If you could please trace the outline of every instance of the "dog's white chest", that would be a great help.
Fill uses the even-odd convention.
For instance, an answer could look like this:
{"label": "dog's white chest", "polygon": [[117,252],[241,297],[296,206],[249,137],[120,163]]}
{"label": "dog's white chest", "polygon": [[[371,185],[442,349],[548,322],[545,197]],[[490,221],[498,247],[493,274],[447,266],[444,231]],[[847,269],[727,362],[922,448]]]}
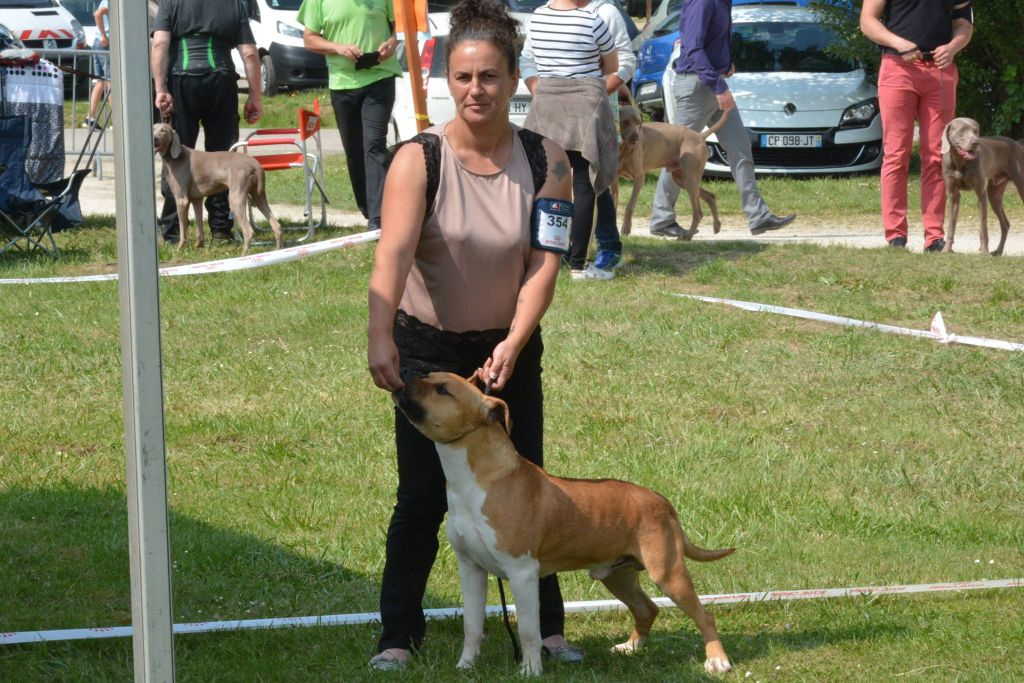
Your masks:
{"label": "dog's white chest", "polygon": [[507,579],[510,574],[529,569],[537,570],[538,562],[528,555],[515,557],[497,547],[498,543],[497,534],[484,514],[483,507],[487,493],[477,482],[469,466],[465,450],[451,448],[443,444],[436,444],[447,481],[447,499],[448,503],[447,536],[457,556],[470,560],[490,573]]}

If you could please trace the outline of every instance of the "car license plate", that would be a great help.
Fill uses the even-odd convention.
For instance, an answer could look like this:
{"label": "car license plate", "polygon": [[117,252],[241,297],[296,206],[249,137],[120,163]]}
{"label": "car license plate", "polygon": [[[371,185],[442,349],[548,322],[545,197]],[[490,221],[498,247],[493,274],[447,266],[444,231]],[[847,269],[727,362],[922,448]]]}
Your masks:
{"label": "car license plate", "polygon": [[818,148],[822,147],[822,136],[819,134],[762,134],[760,137],[761,147],[777,148],[782,147],[814,148]]}
{"label": "car license plate", "polygon": [[652,94],[656,91],[657,87],[657,83],[653,82],[649,82],[641,85],[638,91],[638,95],[647,95]]}
{"label": "car license plate", "polygon": [[510,114],[517,115],[525,115],[529,113],[531,104],[531,100],[522,100],[514,99],[510,101]]}

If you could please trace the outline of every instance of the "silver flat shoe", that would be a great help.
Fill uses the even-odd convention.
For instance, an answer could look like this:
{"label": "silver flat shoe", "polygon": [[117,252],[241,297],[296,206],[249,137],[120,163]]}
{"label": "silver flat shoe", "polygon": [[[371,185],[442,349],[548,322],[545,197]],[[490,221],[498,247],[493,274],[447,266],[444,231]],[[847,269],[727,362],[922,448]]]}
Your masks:
{"label": "silver flat shoe", "polygon": [[578,663],[582,662],[584,658],[584,651],[579,647],[567,644],[561,646],[553,648],[542,645],[542,653],[554,661],[564,663]]}
{"label": "silver flat shoe", "polygon": [[407,669],[407,663],[402,661],[390,653],[385,652],[381,652],[371,658],[368,663],[369,669],[377,671],[400,671]]}

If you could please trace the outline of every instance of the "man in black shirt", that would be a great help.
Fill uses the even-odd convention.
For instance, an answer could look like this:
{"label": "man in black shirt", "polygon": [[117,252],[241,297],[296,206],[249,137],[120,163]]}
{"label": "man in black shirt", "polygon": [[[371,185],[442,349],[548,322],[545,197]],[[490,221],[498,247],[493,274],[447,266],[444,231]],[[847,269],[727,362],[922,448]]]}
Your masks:
{"label": "man in black shirt", "polygon": [[921,160],[921,206],[926,251],[940,251],[944,246],[945,187],[941,172],[941,135],[946,124],[954,118],[958,72],[954,62],[955,55],[967,45],[973,32],[972,0],[864,0],[860,16],[860,27],[865,36],[884,49],[878,80],[879,103],[882,120],[884,157],[881,171],[882,215],[886,240],[894,247],[905,247],[907,243],[907,183],[915,119],[919,128],[919,152]]}
{"label": "man in black shirt", "polygon": [[[237,48],[243,60],[249,85],[245,113],[246,120],[252,125],[262,114],[260,61],[249,23],[247,4],[241,0],[161,0],[153,28],[150,57],[155,89],[155,106],[163,118],[168,116],[183,145],[194,147],[202,123],[207,151],[226,151],[238,140],[239,130],[237,78],[230,51]],[[211,234],[231,240],[233,222],[228,208],[227,191],[207,198],[205,203]],[[178,224],[175,203],[164,177],[161,186],[164,204],[159,223],[165,241],[178,242]]]}

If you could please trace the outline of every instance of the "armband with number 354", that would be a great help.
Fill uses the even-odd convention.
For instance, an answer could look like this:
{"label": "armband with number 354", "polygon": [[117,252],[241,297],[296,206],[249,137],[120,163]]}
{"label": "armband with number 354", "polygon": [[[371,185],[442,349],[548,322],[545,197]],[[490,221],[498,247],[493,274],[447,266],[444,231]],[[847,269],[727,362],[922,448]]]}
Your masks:
{"label": "armband with number 354", "polygon": [[568,252],[573,212],[573,203],[567,200],[544,198],[539,198],[535,200],[531,224],[531,247],[563,254]]}

